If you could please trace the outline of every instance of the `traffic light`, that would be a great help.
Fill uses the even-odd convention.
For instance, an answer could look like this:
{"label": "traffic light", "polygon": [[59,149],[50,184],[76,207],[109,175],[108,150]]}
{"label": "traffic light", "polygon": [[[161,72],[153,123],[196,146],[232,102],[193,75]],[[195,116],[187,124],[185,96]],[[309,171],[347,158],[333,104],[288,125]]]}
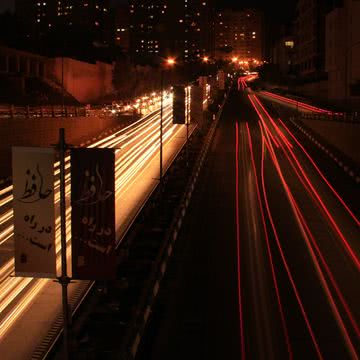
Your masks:
{"label": "traffic light", "polygon": [[176,124],[185,124],[186,119],[185,110],[185,87],[180,85],[181,86],[174,86],[173,89],[173,123]]}

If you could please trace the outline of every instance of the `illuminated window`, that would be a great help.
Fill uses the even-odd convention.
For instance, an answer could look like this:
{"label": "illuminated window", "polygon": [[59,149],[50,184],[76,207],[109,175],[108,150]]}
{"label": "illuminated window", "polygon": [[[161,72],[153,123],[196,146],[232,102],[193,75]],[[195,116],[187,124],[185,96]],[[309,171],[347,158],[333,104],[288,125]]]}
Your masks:
{"label": "illuminated window", "polygon": [[288,47],[293,48],[294,46],[294,41],[285,41],[285,46]]}

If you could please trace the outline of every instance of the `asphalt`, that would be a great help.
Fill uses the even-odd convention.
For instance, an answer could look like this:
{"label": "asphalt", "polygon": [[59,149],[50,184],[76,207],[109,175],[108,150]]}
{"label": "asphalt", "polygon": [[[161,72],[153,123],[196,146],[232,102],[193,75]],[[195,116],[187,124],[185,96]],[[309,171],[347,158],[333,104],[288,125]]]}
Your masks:
{"label": "asphalt", "polygon": [[[299,170],[289,149],[284,145],[274,150],[283,178],[283,182],[269,150],[265,146],[257,115],[248,99],[248,93],[234,89],[229,97],[197,189],[195,193],[177,246],[137,358],[141,360],[164,359],[284,359],[348,359],[360,357],[360,339],[356,329],[359,323],[360,283],[359,271],[326,213],[306,182],[306,175],[343,234],[358,260],[360,252],[359,241],[359,228],[313,167],[300,148],[292,141],[292,151],[305,173]],[[359,198],[359,189],[346,187],[348,197]],[[327,159],[315,155],[318,165],[326,170]],[[350,204],[355,215],[359,210],[359,203],[353,200]],[[312,155],[317,151],[314,145],[305,143]],[[272,127],[271,132],[280,144],[282,140]],[[270,122],[265,113],[259,109],[270,129]],[[279,129],[286,134],[286,128],[278,121]],[[291,122],[285,122],[292,132]],[[339,170],[337,179],[342,175]]]}

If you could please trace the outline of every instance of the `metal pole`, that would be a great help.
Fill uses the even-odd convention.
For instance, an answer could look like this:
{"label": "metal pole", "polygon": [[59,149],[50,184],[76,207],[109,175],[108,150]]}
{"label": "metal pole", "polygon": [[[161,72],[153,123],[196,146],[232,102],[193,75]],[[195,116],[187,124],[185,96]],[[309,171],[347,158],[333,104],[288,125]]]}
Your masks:
{"label": "metal pole", "polygon": [[299,118],[299,102],[297,99],[296,108],[297,118]]}
{"label": "metal pole", "polygon": [[67,291],[70,280],[67,274],[67,265],[66,242],[66,212],[65,189],[65,158],[67,147],[65,140],[65,135],[64,128],[59,128],[59,143],[58,145],[60,161],[60,205],[61,227],[61,277],[58,279],[62,287],[62,295],[63,317],[63,331],[64,353],[64,360],[70,359],[69,333],[70,317],[68,303],[68,295]]}
{"label": "metal pole", "polygon": [[163,175],[163,85],[164,79],[163,69],[161,69],[161,96],[160,115],[160,185],[162,185]]}
{"label": "metal pole", "polygon": [[62,56],[61,74],[62,93],[62,116],[64,116],[64,105],[65,107],[64,102],[65,104],[64,97],[64,53]]}
{"label": "metal pole", "polygon": [[346,49],[345,52],[345,66],[344,71],[345,91],[345,107],[344,112],[345,110],[345,116],[346,116],[348,108],[348,55],[349,49]]}
{"label": "metal pole", "polygon": [[187,100],[186,105],[187,103],[186,121],[186,167],[190,166],[189,165],[189,158],[188,149],[189,131],[189,124],[190,106],[190,89],[188,86],[186,97],[187,95]]}

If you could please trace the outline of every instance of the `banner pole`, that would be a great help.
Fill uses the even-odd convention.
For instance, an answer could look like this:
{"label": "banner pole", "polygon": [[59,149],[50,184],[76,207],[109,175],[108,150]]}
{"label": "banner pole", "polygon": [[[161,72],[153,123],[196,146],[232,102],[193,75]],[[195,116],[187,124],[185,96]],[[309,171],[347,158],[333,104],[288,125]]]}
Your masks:
{"label": "banner pole", "polygon": [[60,161],[60,206],[61,228],[61,275],[58,280],[62,287],[62,296],[63,318],[63,333],[64,355],[64,360],[70,360],[70,343],[69,339],[70,329],[70,318],[68,302],[68,285],[70,280],[67,274],[67,263],[66,240],[66,211],[65,188],[65,157],[67,148],[67,144],[65,142],[65,133],[64,128],[59,128],[59,142],[58,146]]}

